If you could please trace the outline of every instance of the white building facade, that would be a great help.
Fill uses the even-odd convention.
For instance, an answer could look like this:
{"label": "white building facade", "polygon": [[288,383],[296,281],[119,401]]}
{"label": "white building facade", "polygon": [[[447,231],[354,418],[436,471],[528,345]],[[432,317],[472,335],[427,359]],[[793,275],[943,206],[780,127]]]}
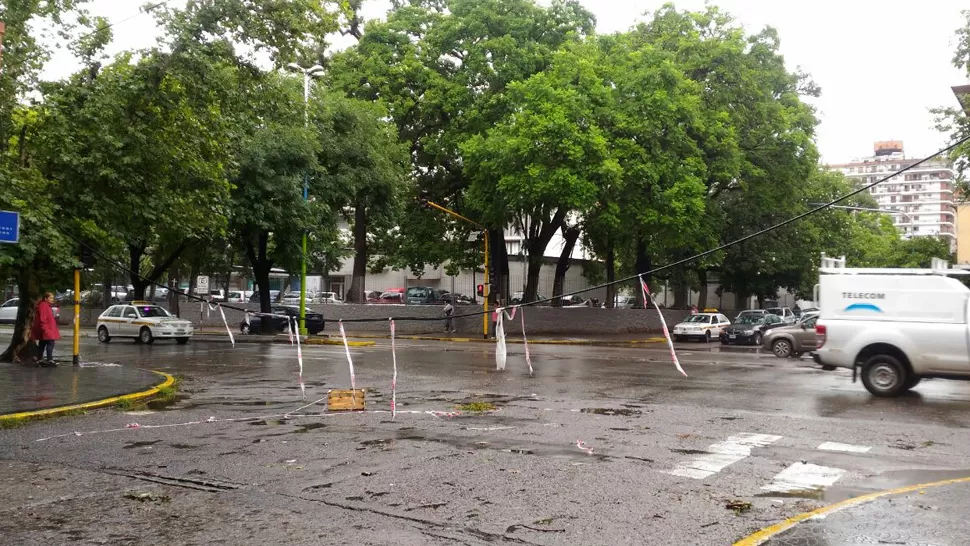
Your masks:
{"label": "white building facade", "polygon": [[[925,236],[939,236],[950,240],[951,248],[956,249],[957,233],[957,209],[954,197],[955,185],[955,173],[945,160],[931,160],[871,188],[870,192],[881,210],[892,216],[896,226],[904,237]],[[858,186],[868,185],[916,163],[920,160],[904,156],[902,141],[875,142],[874,155],[843,164],[829,165],[829,169],[840,171]]]}

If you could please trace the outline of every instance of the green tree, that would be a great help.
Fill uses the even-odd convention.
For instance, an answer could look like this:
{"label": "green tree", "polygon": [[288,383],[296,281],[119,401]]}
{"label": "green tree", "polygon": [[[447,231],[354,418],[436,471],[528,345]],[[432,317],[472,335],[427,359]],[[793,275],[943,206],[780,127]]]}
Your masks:
{"label": "green tree", "polygon": [[[418,0],[395,2],[386,22],[368,23],[358,45],[334,59],[333,84],[353,96],[384,103],[411,155],[415,191],[428,190],[433,200],[461,212],[469,212],[464,193],[471,183],[463,167],[461,144],[502,122],[511,111],[512,104],[504,98],[511,82],[523,82],[548,67],[556,50],[565,42],[576,41],[593,32],[594,18],[574,0],[556,0],[548,8],[537,5],[533,0]],[[425,264],[437,265],[452,259],[461,259],[468,250],[467,239],[469,228],[438,214],[431,215],[414,205],[406,207],[399,237],[411,243],[399,245],[396,255],[386,258],[396,266],[422,270]],[[508,269],[503,233],[506,225],[489,225],[494,253],[493,294],[505,293]],[[430,240],[445,242],[431,246],[417,242]]]}
{"label": "green tree", "polygon": [[[965,94],[960,99],[960,107],[943,107],[932,110],[936,116],[937,128],[948,135],[951,141],[955,143],[970,137],[970,94]],[[963,18],[962,25],[956,32],[956,50],[952,59],[952,65],[965,74],[970,80],[970,9],[962,12]],[[970,180],[967,176],[970,170],[970,140],[950,152],[949,157],[954,163],[954,167],[958,175],[958,187],[961,197],[965,201],[970,194]]]}
{"label": "green tree", "polygon": [[18,211],[21,215],[21,238],[18,244],[0,245],[0,280],[14,279],[21,299],[12,338],[7,348],[0,353],[0,361],[16,361],[29,356],[29,326],[32,320],[34,305],[43,291],[52,289],[66,281],[77,251],[76,244],[56,228],[73,230],[79,236],[83,235],[79,227],[59,206],[58,198],[64,191],[60,185],[44,177],[34,165],[32,146],[39,119],[37,110],[24,106],[26,96],[37,89],[39,72],[51,53],[38,38],[37,30],[48,26],[59,32],[68,33],[72,28],[66,21],[75,19],[83,26],[90,23],[83,11],[84,0],[10,0],[0,6],[0,19],[6,24],[0,74],[0,209]]}

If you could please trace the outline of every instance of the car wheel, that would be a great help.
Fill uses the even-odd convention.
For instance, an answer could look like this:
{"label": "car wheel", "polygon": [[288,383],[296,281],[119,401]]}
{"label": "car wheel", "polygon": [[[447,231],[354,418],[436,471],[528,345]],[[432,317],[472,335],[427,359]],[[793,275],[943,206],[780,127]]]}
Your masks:
{"label": "car wheel", "polygon": [[724,345],[728,345],[729,343],[727,339],[721,338],[720,341],[721,344]]}
{"label": "car wheel", "polygon": [[763,339],[761,333],[756,333],[754,336],[754,345],[759,346],[763,345],[762,344]]}
{"label": "car wheel", "polygon": [[151,330],[147,327],[142,327],[139,333],[138,340],[142,343],[147,344],[151,344],[155,341]]}
{"label": "car wheel", "polygon": [[875,355],[867,360],[862,367],[862,381],[867,390],[872,394],[879,397],[893,397],[897,396],[906,390],[906,386],[911,380],[907,369],[898,359],[890,355]]}
{"label": "car wheel", "polygon": [[921,377],[915,375],[911,375],[906,382],[905,386],[905,390],[909,390],[913,388],[918,385],[921,381]]}
{"label": "car wheel", "polygon": [[705,341],[706,343],[710,343],[712,339],[711,340],[711,335],[710,331],[707,331],[705,334]]}
{"label": "car wheel", "polygon": [[188,343],[189,339],[188,337],[183,337],[179,338],[176,338],[177,344],[182,345],[184,345]]}
{"label": "car wheel", "polygon": [[781,358],[787,358],[792,356],[792,348],[790,342],[786,339],[778,339],[772,343],[772,351],[776,357]]}
{"label": "car wheel", "polygon": [[251,329],[250,324],[244,323],[240,326],[240,330],[243,335],[247,335],[250,334]]}
{"label": "car wheel", "polygon": [[99,342],[104,343],[109,343],[111,338],[106,327],[103,326],[98,329],[98,338]]}

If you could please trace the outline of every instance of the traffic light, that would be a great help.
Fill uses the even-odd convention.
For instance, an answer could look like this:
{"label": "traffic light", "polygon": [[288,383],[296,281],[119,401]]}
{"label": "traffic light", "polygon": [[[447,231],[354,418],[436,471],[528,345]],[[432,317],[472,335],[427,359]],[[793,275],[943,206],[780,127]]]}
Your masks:
{"label": "traffic light", "polygon": [[423,207],[429,209],[433,209],[429,204],[429,192],[426,188],[419,191],[419,202]]}
{"label": "traffic light", "polygon": [[482,296],[484,296],[484,285],[482,284],[478,284],[477,287],[477,295],[481,297]]}

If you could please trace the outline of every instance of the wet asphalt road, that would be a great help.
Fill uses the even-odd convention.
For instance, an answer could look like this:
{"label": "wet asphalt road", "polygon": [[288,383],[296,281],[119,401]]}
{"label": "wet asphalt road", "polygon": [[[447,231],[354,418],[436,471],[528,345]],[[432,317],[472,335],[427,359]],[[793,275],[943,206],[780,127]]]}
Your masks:
{"label": "wet asphalt road", "polygon": [[[528,377],[522,345],[511,345],[507,371],[496,372],[492,345],[427,342],[399,342],[398,417],[392,422],[388,413],[323,414],[323,405],[302,408],[294,347],[208,343],[139,345],[118,341],[109,345],[83,344],[85,359],[152,368],[183,376],[182,398],[168,407],[134,411],[106,410],[0,432],[0,544],[488,544],[729,544],[755,530],[805,510],[870,491],[969,474],[970,383],[926,380],[910,396],[893,400],[874,399],[845,372],[823,372],[808,360],[780,360],[771,355],[696,344],[679,345],[679,356],[690,377],[682,378],[674,369],[664,346],[632,349],[586,347],[532,346],[535,377]],[[390,341],[380,341],[376,347],[352,349],[358,386],[368,389],[367,410],[389,409],[391,370]],[[308,402],[325,397],[328,388],[349,388],[349,369],[342,346],[303,347]],[[494,403],[498,411],[445,416],[425,412],[454,412],[458,404],[480,401]],[[793,489],[790,480],[811,480],[814,472],[820,484]],[[853,448],[819,449],[827,443],[848,444]],[[740,500],[739,512],[725,507]]]}

